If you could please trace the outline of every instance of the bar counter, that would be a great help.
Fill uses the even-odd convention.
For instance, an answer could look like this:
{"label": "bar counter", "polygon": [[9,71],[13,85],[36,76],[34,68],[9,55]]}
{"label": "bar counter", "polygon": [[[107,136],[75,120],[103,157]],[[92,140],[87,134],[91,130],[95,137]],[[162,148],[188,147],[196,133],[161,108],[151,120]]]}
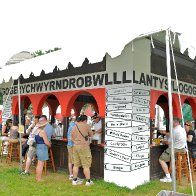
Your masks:
{"label": "bar counter", "polygon": [[157,146],[152,146],[150,149],[150,179],[154,179],[163,177],[164,175],[164,173],[159,162],[159,158],[162,153],[168,146],[166,145],[159,145]]}
{"label": "bar counter", "polygon": [[[64,139],[52,139],[52,148],[55,165],[57,169],[64,170],[68,171],[68,158],[67,143],[67,139],[63,138]],[[92,159],[91,172],[92,177],[101,178],[105,177],[104,176],[104,145],[102,144],[98,145],[92,144],[90,146],[92,155]],[[81,170],[81,169],[80,168],[79,175],[81,175]]]}

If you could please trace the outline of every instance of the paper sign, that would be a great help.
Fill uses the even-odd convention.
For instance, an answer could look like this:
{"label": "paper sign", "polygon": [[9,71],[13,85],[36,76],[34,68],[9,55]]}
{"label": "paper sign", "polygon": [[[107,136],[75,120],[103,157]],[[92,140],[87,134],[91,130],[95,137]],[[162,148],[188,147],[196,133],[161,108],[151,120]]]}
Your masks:
{"label": "paper sign", "polygon": [[19,125],[19,131],[20,133],[24,133],[24,125]]}

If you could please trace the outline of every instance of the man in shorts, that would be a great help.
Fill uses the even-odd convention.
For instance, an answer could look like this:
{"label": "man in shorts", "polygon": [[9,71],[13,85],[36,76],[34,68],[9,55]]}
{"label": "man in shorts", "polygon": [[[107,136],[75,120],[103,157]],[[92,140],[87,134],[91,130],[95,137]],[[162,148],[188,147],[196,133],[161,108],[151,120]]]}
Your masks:
{"label": "man in shorts", "polygon": [[[175,117],[173,119],[173,132],[174,150],[176,152],[185,152],[186,140],[186,133],[185,129],[181,127],[179,118]],[[170,177],[169,169],[167,163],[168,162],[170,162],[171,156],[171,143],[169,139],[168,143],[168,147],[161,155],[159,159],[159,162],[162,168],[165,173],[166,176],[163,178],[159,180],[162,182],[172,182],[171,175]],[[164,135],[169,136],[169,133],[164,132],[166,131],[161,131],[161,134],[166,134]]]}
{"label": "man in shorts", "polygon": [[78,176],[78,170],[81,165],[83,167],[83,171],[86,178],[86,186],[94,185],[91,179],[90,178],[90,169],[92,161],[92,157],[90,147],[90,143],[88,139],[89,135],[91,138],[93,135],[93,131],[92,133],[91,128],[87,123],[87,116],[85,115],[81,115],[79,120],[73,128],[70,137],[74,144],[73,149],[73,161],[74,165],[73,170],[73,176],[72,185],[75,185],[82,184],[82,181],[78,179],[77,174]]}

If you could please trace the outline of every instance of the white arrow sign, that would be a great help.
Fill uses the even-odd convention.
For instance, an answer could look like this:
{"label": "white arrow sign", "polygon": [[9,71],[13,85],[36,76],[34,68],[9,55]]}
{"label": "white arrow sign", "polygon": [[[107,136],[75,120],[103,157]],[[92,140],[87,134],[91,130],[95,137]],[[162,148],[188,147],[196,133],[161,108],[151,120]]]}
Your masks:
{"label": "white arrow sign", "polygon": [[146,167],[150,166],[149,165],[149,161],[148,160],[144,160],[146,161],[143,161],[131,164],[132,171]]}
{"label": "white arrow sign", "polygon": [[119,131],[110,129],[106,129],[106,135],[117,138],[122,139],[127,141],[131,141],[131,136],[132,132],[128,133],[126,133]]}
{"label": "white arrow sign", "polygon": [[111,141],[107,140],[106,142],[105,140],[105,143],[107,147],[120,148],[131,148],[131,142],[129,141]]}
{"label": "white arrow sign", "polygon": [[108,148],[105,148],[105,154],[114,158],[120,160],[124,162],[131,163],[131,156],[129,156],[125,154],[120,153],[117,151],[112,150]]}
{"label": "white arrow sign", "polygon": [[130,127],[131,127],[131,121],[110,121],[106,123],[106,127],[112,128],[116,128],[115,127],[117,128]]}
{"label": "white arrow sign", "polygon": [[138,153],[134,152],[133,154],[132,152],[132,160],[136,160],[149,159],[149,153],[144,152],[140,152]]}
{"label": "white arrow sign", "polygon": [[141,125],[133,127],[132,128],[133,133],[144,132],[149,131],[149,126],[147,125]]}
{"label": "white arrow sign", "polygon": [[127,94],[132,95],[132,87],[130,86],[123,86],[119,87],[110,89],[107,90],[107,95],[112,96],[112,95]]}
{"label": "white arrow sign", "polygon": [[137,152],[142,150],[149,149],[149,143],[147,142],[143,143],[140,143],[136,145],[132,145],[132,150],[133,152]]}
{"label": "white arrow sign", "polygon": [[148,142],[149,140],[149,136],[141,135],[132,135],[132,141],[141,142]]}
{"label": "white arrow sign", "polygon": [[134,114],[133,113],[133,117],[132,120],[138,122],[149,124],[150,120],[150,118],[148,117],[138,115]]}
{"label": "white arrow sign", "polygon": [[124,110],[124,111],[128,110],[132,110],[132,104],[130,103],[126,103],[128,104],[107,104],[106,109],[106,111],[115,111]]}
{"label": "white arrow sign", "polygon": [[142,106],[149,106],[150,105],[150,101],[142,98],[140,97],[138,97],[134,96],[133,99],[133,103],[138,104]]}
{"label": "white arrow sign", "polygon": [[117,164],[113,164],[105,163],[105,169],[107,170],[114,171],[129,172],[131,171],[131,165],[127,165]]}
{"label": "white arrow sign", "polygon": [[149,96],[150,94],[151,93],[147,90],[139,89],[133,89],[133,95],[138,96]]}
{"label": "white arrow sign", "polygon": [[149,114],[150,112],[149,108],[147,107],[139,107],[133,106],[133,113],[138,114]]}
{"label": "white arrow sign", "polygon": [[127,113],[118,111],[114,111],[112,112],[108,112],[106,113],[106,117],[107,117],[115,119],[130,120],[132,119],[132,114],[131,113]]}
{"label": "white arrow sign", "polygon": [[111,97],[106,97],[106,101],[109,103],[113,102],[116,103],[127,103],[132,102],[132,96],[121,95],[117,95],[112,97],[110,96]]}

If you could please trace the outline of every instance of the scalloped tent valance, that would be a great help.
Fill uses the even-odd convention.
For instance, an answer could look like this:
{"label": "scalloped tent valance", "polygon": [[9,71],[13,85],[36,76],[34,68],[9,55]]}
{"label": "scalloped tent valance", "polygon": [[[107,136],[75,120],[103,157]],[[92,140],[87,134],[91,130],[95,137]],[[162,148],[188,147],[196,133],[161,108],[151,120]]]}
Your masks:
{"label": "scalloped tent valance", "polygon": [[[70,61],[63,50],[58,50],[60,51],[53,52],[46,55],[41,56],[24,61],[16,64],[12,64],[8,66],[4,66],[0,71],[0,83],[4,82],[8,82],[11,78],[15,80],[19,78],[21,75],[25,78],[28,78],[30,75],[39,76],[41,73],[43,69],[45,73],[52,73],[56,65],[60,70],[66,69],[68,66],[68,62]],[[153,45],[153,40],[157,40],[160,42],[165,44],[165,30],[160,30],[162,31],[158,31],[140,35],[133,40],[131,41],[133,44],[133,49],[134,51],[134,40],[143,39],[141,38],[147,37],[151,39],[152,47]],[[180,34],[179,33],[171,32],[173,41],[174,47],[178,49],[182,52],[186,51],[187,46],[181,37],[179,39]],[[188,50],[188,54],[191,58],[195,58],[196,51],[195,51],[193,47],[189,47]]]}

